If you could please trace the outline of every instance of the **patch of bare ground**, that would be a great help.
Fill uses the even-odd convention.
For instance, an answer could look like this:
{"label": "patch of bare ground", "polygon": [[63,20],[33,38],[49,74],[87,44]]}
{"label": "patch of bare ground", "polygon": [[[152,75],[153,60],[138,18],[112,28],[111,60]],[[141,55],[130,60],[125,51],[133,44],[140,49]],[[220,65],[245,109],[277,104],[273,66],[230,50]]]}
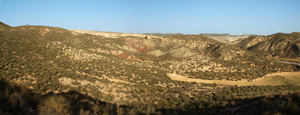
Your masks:
{"label": "patch of bare ground", "polygon": [[194,79],[185,77],[181,75],[175,74],[166,74],[173,80],[189,82],[203,83],[212,84],[231,85],[243,86],[262,85],[268,85],[273,86],[289,84],[300,85],[300,72],[282,72],[280,73],[275,73],[269,74],[261,78],[256,79],[251,81],[245,80],[234,81],[226,80],[212,80]]}

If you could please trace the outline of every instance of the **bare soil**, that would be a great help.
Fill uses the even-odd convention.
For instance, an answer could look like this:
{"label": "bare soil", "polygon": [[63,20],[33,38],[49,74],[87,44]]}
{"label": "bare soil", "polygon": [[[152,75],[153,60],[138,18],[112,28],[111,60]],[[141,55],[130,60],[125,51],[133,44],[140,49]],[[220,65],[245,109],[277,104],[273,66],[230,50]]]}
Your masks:
{"label": "bare soil", "polygon": [[181,75],[175,74],[166,74],[173,80],[189,82],[203,83],[214,84],[231,85],[244,86],[263,85],[268,85],[272,86],[283,85],[289,84],[300,85],[300,72],[283,72],[281,73],[275,73],[269,74],[261,78],[256,79],[251,81],[245,80],[234,81],[228,80],[212,80],[194,79],[185,77]]}

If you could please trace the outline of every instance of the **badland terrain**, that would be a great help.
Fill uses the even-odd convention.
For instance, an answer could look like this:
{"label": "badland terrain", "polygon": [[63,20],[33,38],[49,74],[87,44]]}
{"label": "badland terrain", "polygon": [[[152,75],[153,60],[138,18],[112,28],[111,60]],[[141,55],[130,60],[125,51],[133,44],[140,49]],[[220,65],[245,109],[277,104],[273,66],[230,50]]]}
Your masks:
{"label": "badland terrain", "polygon": [[79,30],[70,30],[56,27],[28,25],[13,27],[0,22],[0,88],[1,96],[0,114],[296,114],[300,112],[300,74],[299,70],[300,52],[300,33],[277,33],[269,36],[251,35],[205,34],[194,35],[150,33],[141,34]]}

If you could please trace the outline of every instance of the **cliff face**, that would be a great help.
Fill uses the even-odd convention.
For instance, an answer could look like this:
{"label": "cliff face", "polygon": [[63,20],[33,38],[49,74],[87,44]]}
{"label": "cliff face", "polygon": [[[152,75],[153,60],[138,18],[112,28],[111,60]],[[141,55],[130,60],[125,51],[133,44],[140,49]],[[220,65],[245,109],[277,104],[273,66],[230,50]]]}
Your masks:
{"label": "cliff face", "polygon": [[288,34],[280,33],[279,33],[268,36],[250,36],[249,38],[245,39],[237,44],[237,46],[243,49],[244,49],[255,52],[261,52],[269,56],[275,57],[286,58],[300,58],[300,33],[296,32]]}

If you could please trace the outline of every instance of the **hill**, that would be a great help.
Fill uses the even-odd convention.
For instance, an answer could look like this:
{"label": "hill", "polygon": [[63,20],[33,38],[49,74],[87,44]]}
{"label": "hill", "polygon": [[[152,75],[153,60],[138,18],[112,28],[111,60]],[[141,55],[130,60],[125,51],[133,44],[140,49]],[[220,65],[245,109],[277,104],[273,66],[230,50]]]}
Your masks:
{"label": "hill", "polygon": [[10,29],[10,26],[2,22],[0,22],[0,31],[3,31],[8,29],[9,27]]}
{"label": "hill", "polygon": [[300,33],[296,32],[288,34],[283,33],[279,33],[268,36],[250,36],[249,38],[245,39],[236,45],[239,47],[246,50],[254,52],[261,52],[265,55],[272,57],[285,58],[293,58],[300,59]]}
{"label": "hill", "polygon": [[185,35],[181,33],[145,33],[143,34],[149,35],[161,37],[165,37],[179,35]]}
{"label": "hill", "polygon": [[237,106],[232,102],[250,95],[249,99],[256,96],[263,96],[278,92],[293,91],[298,91],[300,88],[298,83],[285,83],[285,85],[273,86],[260,85],[258,86],[240,86],[209,83],[184,82],[171,79],[167,74],[180,75],[192,79],[219,80],[239,81],[240,80],[254,80],[261,78],[270,73],[283,71],[287,72],[296,70],[297,68],[293,66],[268,59],[255,53],[246,51],[201,35],[177,35],[165,37],[149,36],[121,33],[107,33],[111,36],[107,36],[101,32],[81,31],[67,30],[62,28],[42,26],[20,26],[16,27],[11,27],[0,31],[0,77],[8,81],[16,83],[23,87],[28,89],[36,94],[43,95],[51,93],[60,94],[74,91],[78,93],[106,103],[114,103],[120,107],[125,106],[129,108],[128,110],[120,110],[119,112],[139,114],[179,114],[177,113],[186,114],[210,114],[218,112],[220,107]]}
{"label": "hill", "polygon": [[211,38],[223,43],[231,44],[235,44],[244,39],[249,37],[251,35],[236,35],[224,34],[208,33],[201,33],[203,34],[199,34],[210,38]]}

